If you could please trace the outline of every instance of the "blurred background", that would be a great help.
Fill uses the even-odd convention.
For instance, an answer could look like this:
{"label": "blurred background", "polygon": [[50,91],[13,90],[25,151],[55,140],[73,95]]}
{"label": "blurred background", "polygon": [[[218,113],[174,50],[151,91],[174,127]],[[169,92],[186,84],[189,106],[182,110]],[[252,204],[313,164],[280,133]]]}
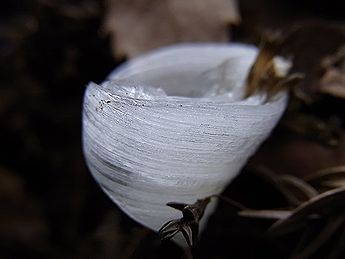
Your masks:
{"label": "blurred background", "polygon": [[[182,258],[184,253],[172,243],[161,244],[156,234],[138,225],[121,212],[100,189],[92,178],[84,162],[81,147],[81,115],[83,92],[87,83],[91,81],[99,83],[119,64],[128,58],[157,47],[178,42],[201,41],[233,41],[259,44],[265,32],[287,29],[299,24],[310,22],[323,26],[334,24],[344,26],[345,1],[323,0],[264,1],[207,0],[193,1],[171,0],[164,1],[146,0],[125,1],[121,0],[24,0],[18,1],[2,0],[0,4],[0,177],[0,258]],[[199,258],[282,258],[288,258],[295,237],[288,236],[282,243],[260,236],[261,230],[267,227],[267,222],[240,224],[238,218],[230,221],[224,204],[213,217],[197,251]],[[287,155],[271,148],[257,158],[268,163],[273,154],[280,154],[272,168],[291,169],[298,175],[324,167],[344,164],[344,140],[342,146],[331,150],[317,144],[310,144],[319,154],[312,157],[304,157],[294,162],[295,157],[289,153],[285,165],[282,161]],[[273,198],[271,190],[253,176],[244,173],[239,176],[228,191],[228,195],[259,209],[263,201],[270,203],[279,203],[280,196]],[[316,46],[318,40],[326,42],[334,40],[316,30],[313,35]],[[299,138],[289,152],[299,151],[308,153]],[[253,193],[257,200],[250,198]]]}

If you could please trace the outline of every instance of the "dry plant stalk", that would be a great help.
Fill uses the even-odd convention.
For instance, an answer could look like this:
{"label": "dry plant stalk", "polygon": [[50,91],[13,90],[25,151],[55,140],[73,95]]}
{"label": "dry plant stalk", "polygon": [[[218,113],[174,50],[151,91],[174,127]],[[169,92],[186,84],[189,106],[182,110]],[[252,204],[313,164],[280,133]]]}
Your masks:
{"label": "dry plant stalk", "polygon": [[267,101],[274,96],[280,91],[285,90],[290,90],[297,85],[298,82],[303,78],[303,74],[299,73],[295,73],[291,74],[289,72],[292,66],[292,61],[279,56],[278,55],[277,47],[278,43],[271,40],[267,40],[261,47],[258,56],[249,73],[247,80],[246,90],[245,97],[248,97],[258,92],[262,92],[267,94]]}

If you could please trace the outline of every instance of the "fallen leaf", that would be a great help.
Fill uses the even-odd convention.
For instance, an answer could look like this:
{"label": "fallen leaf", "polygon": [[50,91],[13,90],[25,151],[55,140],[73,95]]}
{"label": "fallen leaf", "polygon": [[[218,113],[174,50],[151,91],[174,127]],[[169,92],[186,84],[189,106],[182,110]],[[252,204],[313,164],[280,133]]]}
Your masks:
{"label": "fallen leaf", "polygon": [[332,95],[345,99],[345,73],[340,71],[336,69],[331,69],[327,70],[323,77],[321,78],[320,85],[321,83],[320,90],[323,94],[324,93]]}
{"label": "fallen leaf", "polygon": [[154,0],[137,0],[133,1],[117,0],[107,0],[107,12],[104,18],[104,23],[103,30],[106,34],[110,34],[112,41],[113,55],[116,57],[127,56],[131,57],[157,47],[180,42],[209,41],[220,41],[226,42],[229,38],[229,24],[236,24],[240,22],[240,17],[236,0],[191,0],[187,1],[179,0],[160,1]]}

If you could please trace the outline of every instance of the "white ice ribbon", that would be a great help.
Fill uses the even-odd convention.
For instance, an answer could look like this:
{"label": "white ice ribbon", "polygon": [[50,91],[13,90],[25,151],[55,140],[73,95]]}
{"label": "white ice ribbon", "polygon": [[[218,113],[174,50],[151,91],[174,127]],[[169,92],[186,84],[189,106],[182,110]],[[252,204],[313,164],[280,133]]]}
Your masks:
{"label": "white ice ribbon", "polygon": [[99,85],[90,82],[85,93],[83,109],[83,147],[88,167],[99,184],[115,203],[133,219],[150,228],[157,231],[165,221],[181,217],[181,213],[165,205],[168,202],[193,203],[198,199],[221,192],[239,172],[249,158],[270,133],[284,111],[286,104],[286,93],[280,93],[269,102],[264,103],[264,96],[257,95],[243,100],[244,81],[257,53],[256,48],[247,45],[235,44],[183,44],[160,49],[131,60],[115,70],[105,82]]}

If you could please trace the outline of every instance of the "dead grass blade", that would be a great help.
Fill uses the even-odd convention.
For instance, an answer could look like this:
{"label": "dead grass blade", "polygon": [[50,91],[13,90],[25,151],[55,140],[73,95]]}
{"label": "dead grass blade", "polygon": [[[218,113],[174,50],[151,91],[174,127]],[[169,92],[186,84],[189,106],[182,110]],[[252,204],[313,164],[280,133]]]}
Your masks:
{"label": "dead grass blade", "polygon": [[345,164],[344,166],[340,166],[328,168],[327,169],[321,170],[305,178],[306,181],[313,186],[318,189],[324,190],[342,187],[343,186],[345,186]]}
{"label": "dead grass blade", "polygon": [[295,229],[300,224],[304,222],[308,219],[322,216],[326,216],[334,214],[345,211],[345,186],[340,188],[336,189],[325,192],[317,196],[297,207],[290,217],[278,221],[272,225],[268,232],[275,235],[282,234],[289,232]]}

